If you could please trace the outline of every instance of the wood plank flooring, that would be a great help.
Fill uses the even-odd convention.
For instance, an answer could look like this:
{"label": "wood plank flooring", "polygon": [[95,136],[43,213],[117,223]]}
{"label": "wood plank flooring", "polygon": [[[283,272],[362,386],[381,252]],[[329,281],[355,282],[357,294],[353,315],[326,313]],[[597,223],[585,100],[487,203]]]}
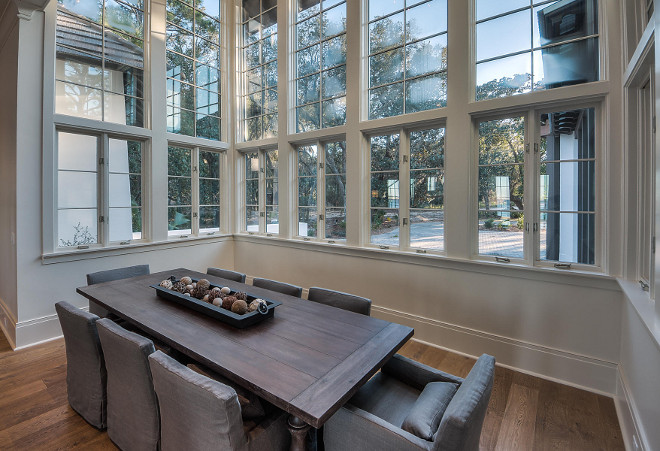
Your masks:
{"label": "wood plank flooring", "polygon": [[[612,399],[503,368],[497,367],[494,386],[481,437],[480,450],[623,450],[624,446]],[[62,339],[14,352],[0,333],[0,450],[55,450],[74,449],[97,450],[116,449],[105,432],[98,431],[83,420],[68,405],[66,393],[66,358]],[[475,360],[410,340],[400,353],[423,363],[462,377],[466,376]]]}

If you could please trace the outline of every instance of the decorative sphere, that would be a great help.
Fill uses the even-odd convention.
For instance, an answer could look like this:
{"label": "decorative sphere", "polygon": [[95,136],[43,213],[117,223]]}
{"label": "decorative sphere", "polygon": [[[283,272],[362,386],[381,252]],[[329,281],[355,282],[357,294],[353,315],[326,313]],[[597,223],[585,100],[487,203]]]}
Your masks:
{"label": "decorative sphere", "polygon": [[180,279],[181,283],[182,282],[186,285],[188,285],[192,284],[192,279],[190,277],[186,276],[185,276]]}
{"label": "decorative sphere", "polygon": [[215,307],[216,306],[222,307],[223,301],[223,299],[218,297],[214,299],[213,299],[212,303]]}
{"label": "decorative sphere", "polygon": [[222,307],[228,310],[231,310],[232,306],[237,300],[234,296],[226,296],[222,301]]}
{"label": "decorative sphere", "polygon": [[159,283],[160,286],[166,289],[172,289],[173,283],[172,285],[172,281],[170,279],[166,279]]}
{"label": "decorative sphere", "polygon": [[186,290],[186,283],[185,285],[182,281],[178,281],[173,284],[172,289],[180,293],[184,293]]}
{"label": "decorative sphere", "polygon": [[250,303],[248,307],[248,311],[250,312],[258,310],[260,304],[266,302],[262,299],[255,299]]}
{"label": "decorative sphere", "polygon": [[183,293],[184,296],[191,296],[191,294],[189,293]]}
{"label": "decorative sphere", "polygon": [[222,293],[225,294],[230,294],[231,290],[229,287],[222,287],[221,290]]}
{"label": "decorative sphere", "polygon": [[242,315],[246,313],[248,308],[246,301],[242,300],[236,300],[232,305],[231,310],[232,312],[237,314]]}
{"label": "decorative sphere", "polygon": [[211,300],[209,296],[210,295],[205,295],[201,300],[204,302],[208,303],[212,301]]}
{"label": "decorative sphere", "polygon": [[247,294],[244,292],[237,292],[235,295],[237,299],[247,301]]}
{"label": "decorative sphere", "polygon": [[221,288],[219,287],[214,287],[211,289],[211,293],[216,297],[218,297],[221,293]]}
{"label": "decorative sphere", "polygon": [[200,279],[197,283],[197,288],[200,289],[208,290],[210,287],[210,282],[206,279]]}
{"label": "decorative sphere", "polygon": [[187,284],[185,288],[188,293],[190,293],[194,290],[194,286],[190,284],[188,286]]}

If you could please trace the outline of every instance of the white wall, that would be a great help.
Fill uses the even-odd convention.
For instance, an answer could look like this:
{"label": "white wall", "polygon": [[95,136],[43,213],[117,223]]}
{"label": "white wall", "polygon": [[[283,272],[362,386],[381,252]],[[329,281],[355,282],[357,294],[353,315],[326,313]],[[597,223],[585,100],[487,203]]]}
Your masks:
{"label": "white wall", "polygon": [[18,21],[15,8],[12,3],[5,9],[0,21],[0,84],[3,88],[2,103],[0,110],[0,329],[4,331],[11,342],[15,342],[15,326],[18,316],[17,289],[16,248],[16,127],[16,117],[15,113],[17,76],[16,70],[18,54]]}
{"label": "white wall", "polygon": [[615,281],[609,278],[561,274],[456,261],[439,262],[414,256],[399,258],[380,251],[344,250],[328,245],[314,245],[309,243],[237,236],[235,246],[235,268],[252,276],[271,278],[300,285],[304,287],[317,286],[358,294],[373,299],[375,316],[415,327],[415,337],[434,344],[472,355],[490,352],[503,364],[593,390],[612,394],[615,390],[616,370],[619,354],[621,293]]}

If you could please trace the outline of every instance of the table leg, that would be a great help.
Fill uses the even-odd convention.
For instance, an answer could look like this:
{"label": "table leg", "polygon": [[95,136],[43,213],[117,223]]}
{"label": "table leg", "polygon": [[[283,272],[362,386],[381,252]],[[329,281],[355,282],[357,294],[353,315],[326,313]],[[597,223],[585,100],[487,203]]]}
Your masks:
{"label": "table leg", "polygon": [[291,444],[290,451],[306,451],[306,442],[307,432],[309,429],[311,427],[302,420],[296,416],[290,415],[288,418],[288,428],[291,434]]}

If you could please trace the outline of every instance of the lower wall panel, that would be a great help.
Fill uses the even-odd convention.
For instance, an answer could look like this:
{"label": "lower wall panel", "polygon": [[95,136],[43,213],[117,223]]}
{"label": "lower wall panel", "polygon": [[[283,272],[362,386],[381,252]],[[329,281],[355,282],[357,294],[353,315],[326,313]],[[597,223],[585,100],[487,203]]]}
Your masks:
{"label": "lower wall panel", "polygon": [[568,275],[557,275],[556,281],[536,280],[528,276],[516,277],[516,270],[510,269],[511,276],[493,273],[489,274],[481,268],[474,272],[465,269],[470,264],[460,263],[460,269],[402,262],[381,254],[369,257],[339,250],[316,251],[315,247],[301,248],[304,244],[239,237],[235,239],[235,268],[252,276],[266,277],[307,287],[317,286],[353,293],[372,299],[376,316],[415,327],[415,337],[436,345],[475,356],[485,352],[493,354],[500,363],[522,370],[602,393],[614,394],[616,386],[616,364],[619,360],[621,292],[606,283],[600,289],[597,281],[588,286],[579,285]]}

